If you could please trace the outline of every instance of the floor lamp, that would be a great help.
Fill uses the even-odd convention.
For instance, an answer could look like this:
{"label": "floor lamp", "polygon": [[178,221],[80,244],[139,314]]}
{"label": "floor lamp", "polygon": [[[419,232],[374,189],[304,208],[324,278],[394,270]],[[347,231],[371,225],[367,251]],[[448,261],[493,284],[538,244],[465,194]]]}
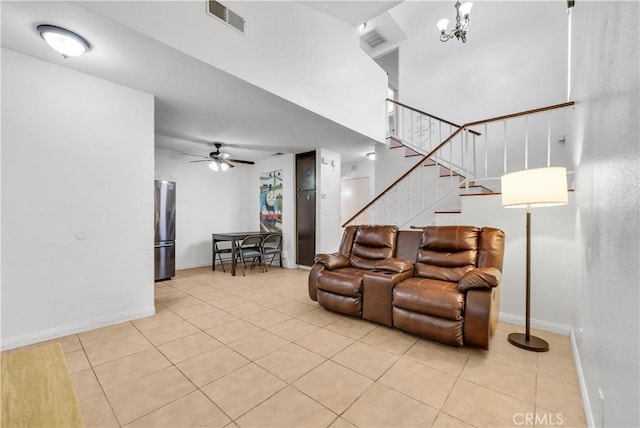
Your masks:
{"label": "floor lamp", "polygon": [[515,346],[531,351],[544,352],[549,350],[549,344],[543,339],[530,335],[530,265],[531,253],[530,248],[531,208],[560,205],[568,203],[566,169],[562,167],[546,167],[518,171],[501,176],[502,198],[502,206],[510,208],[526,208],[526,321],[525,334],[519,333],[512,333],[508,335],[508,341]]}

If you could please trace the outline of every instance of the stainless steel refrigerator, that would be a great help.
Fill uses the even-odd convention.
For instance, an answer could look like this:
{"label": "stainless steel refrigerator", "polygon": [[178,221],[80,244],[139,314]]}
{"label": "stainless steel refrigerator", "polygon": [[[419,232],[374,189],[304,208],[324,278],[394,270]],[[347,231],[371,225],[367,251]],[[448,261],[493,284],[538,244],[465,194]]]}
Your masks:
{"label": "stainless steel refrigerator", "polygon": [[155,270],[154,277],[156,281],[170,278],[175,276],[175,230],[176,208],[176,183],[168,181],[155,180],[155,242],[154,246]]}

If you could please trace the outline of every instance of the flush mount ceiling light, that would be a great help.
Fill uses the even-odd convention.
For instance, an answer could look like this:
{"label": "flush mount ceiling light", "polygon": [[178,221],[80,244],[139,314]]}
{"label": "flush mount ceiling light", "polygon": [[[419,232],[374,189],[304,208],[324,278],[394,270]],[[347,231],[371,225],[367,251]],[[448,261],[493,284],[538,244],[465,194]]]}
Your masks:
{"label": "flush mount ceiling light", "polygon": [[55,50],[61,54],[65,59],[71,56],[78,56],[83,54],[90,49],[90,45],[88,41],[79,35],[67,29],[53,25],[44,24],[37,26],[37,30],[42,38]]}
{"label": "flush mount ceiling light", "polygon": [[437,22],[437,26],[440,32],[440,38],[441,42],[445,42],[455,37],[465,43],[466,41],[466,34],[469,27],[470,19],[469,17],[473,2],[465,2],[462,6],[458,0],[457,0],[455,5],[456,11],[456,24],[449,34],[446,33],[447,28],[449,23],[449,19],[443,18]]}

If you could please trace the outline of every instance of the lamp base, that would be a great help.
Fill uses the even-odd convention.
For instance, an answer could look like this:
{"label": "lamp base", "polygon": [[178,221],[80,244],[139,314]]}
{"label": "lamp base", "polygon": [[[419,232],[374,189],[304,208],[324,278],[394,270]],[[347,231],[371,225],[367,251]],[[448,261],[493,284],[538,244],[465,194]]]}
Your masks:
{"label": "lamp base", "polygon": [[529,335],[529,340],[526,339],[526,335],[522,333],[512,333],[508,335],[508,341],[512,344],[523,349],[531,351],[540,352],[545,352],[549,351],[549,344],[544,340],[533,335]]}

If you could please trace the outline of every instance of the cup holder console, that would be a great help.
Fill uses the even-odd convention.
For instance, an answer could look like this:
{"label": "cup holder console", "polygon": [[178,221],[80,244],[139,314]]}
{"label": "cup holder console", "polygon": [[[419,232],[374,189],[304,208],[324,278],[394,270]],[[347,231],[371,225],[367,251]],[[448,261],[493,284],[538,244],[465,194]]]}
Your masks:
{"label": "cup holder console", "polygon": [[370,272],[375,273],[381,273],[385,275],[392,275],[395,273],[393,272],[385,271],[377,269],[373,269],[375,270],[371,270]]}

